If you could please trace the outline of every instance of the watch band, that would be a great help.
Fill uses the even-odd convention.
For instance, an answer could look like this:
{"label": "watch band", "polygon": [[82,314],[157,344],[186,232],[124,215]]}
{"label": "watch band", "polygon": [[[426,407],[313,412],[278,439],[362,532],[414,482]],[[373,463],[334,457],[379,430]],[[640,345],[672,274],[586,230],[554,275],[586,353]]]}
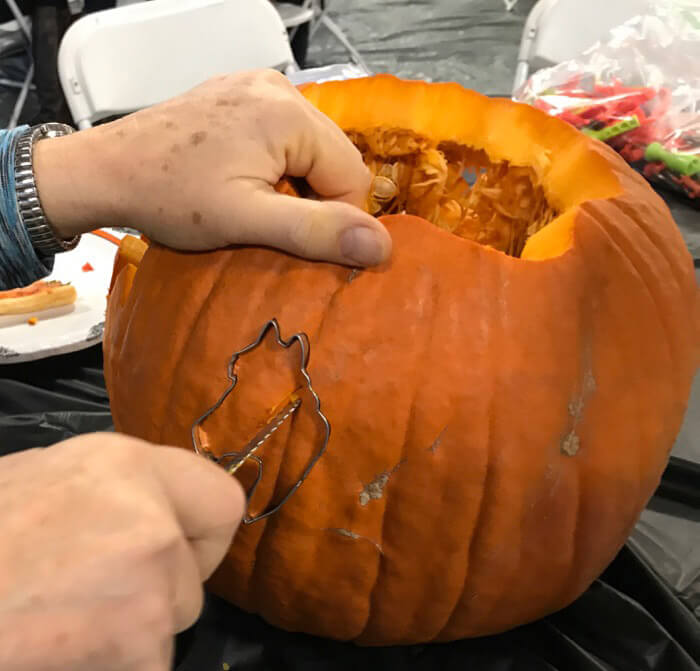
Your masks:
{"label": "watch band", "polygon": [[45,123],[27,129],[18,140],[14,160],[17,207],[20,220],[25,227],[36,252],[43,257],[74,249],[80,240],[80,234],[68,240],[60,239],[48,222],[41,204],[35,181],[33,161],[33,148],[35,143],[41,140],[64,136],[73,133],[74,129],[67,125],[58,123]]}

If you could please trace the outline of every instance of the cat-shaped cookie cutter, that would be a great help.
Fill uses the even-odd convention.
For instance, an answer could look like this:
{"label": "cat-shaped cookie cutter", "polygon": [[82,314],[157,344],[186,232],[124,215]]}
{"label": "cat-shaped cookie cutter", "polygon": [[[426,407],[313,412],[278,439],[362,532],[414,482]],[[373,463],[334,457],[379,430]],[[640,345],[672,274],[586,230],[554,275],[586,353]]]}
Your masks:
{"label": "cat-shaped cookie cutter", "polygon": [[314,390],[307,368],[310,351],[309,339],[305,333],[301,332],[295,334],[286,340],[282,338],[278,321],[273,318],[262,327],[257,338],[250,344],[235,352],[228,361],[227,372],[229,384],[219,399],[194,422],[191,429],[192,442],[195,452],[214,461],[225,468],[232,476],[246,461],[253,461],[257,466],[257,475],[247,494],[249,502],[263,476],[263,461],[256,453],[259,449],[302,405],[302,401],[296,393],[289,394],[289,400],[256,434],[241,450],[228,452],[218,456],[211,452],[200,440],[200,428],[204,421],[219,409],[237,385],[239,376],[233,370],[239,358],[255,349],[262,343],[269,331],[274,331],[276,343],[286,350],[296,343],[300,345],[300,372],[313,401],[315,412],[320,419],[323,429],[323,434],[319,448],[311,458],[301,476],[279,502],[270,506],[261,513],[253,516],[246,514],[243,519],[243,524],[250,524],[268,517],[278,511],[302,485],[315,465],[325,452],[329,443],[331,428],[329,421],[322,411],[320,399]]}

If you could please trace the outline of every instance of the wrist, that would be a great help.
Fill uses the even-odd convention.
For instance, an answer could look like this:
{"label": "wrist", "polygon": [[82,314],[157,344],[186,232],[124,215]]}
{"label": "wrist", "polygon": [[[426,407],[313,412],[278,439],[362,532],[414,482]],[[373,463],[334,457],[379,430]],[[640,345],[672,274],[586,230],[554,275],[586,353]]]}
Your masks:
{"label": "wrist", "polygon": [[47,220],[58,236],[65,239],[105,226],[124,225],[119,211],[120,199],[115,183],[115,172],[112,168],[110,147],[102,146],[100,129],[91,129],[66,136],[37,142],[34,147],[34,173],[38,194]]}

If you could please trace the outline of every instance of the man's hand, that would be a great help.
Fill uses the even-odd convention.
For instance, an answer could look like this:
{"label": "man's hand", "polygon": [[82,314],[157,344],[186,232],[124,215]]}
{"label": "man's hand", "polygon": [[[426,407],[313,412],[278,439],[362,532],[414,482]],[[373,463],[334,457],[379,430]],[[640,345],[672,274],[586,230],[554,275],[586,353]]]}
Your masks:
{"label": "man's hand", "polygon": [[76,438],[45,449],[18,453],[0,459],[0,667],[4,671],[170,671],[173,635],[191,625],[198,618],[203,598],[202,584],[222,560],[242,516],[246,500],[239,484],[228,473],[202,458],[181,449],[155,446],[116,434],[94,434]]}
{"label": "man's hand", "polygon": [[[127,225],[142,231],[150,238],[176,248],[199,250],[235,244],[252,244],[276,247],[305,257],[355,265],[375,265],[390,256],[391,240],[383,225],[360,209],[369,189],[370,175],[359,154],[341,130],[307,101],[285,77],[274,71],[260,71],[216,78],[175,99],[102,126],[66,137],[37,143],[35,161],[38,192],[50,223],[65,237],[103,225]],[[304,177],[321,200],[298,199],[275,192],[274,187],[283,176]]]}

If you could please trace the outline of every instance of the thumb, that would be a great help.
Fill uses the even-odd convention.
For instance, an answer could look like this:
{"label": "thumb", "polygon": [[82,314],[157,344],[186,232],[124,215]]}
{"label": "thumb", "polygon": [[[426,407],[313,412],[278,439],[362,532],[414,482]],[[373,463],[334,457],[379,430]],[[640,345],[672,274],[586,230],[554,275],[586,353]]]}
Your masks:
{"label": "thumb", "polygon": [[378,220],[355,206],[339,201],[321,201],[294,197],[277,193],[269,185],[243,189],[235,195],[237,201],[236,218],[229,226],[234,226],[230,236],[232,244],[250,244],[274,247],[305,258],[358,266],[374,266],[384,261],[390,256],[392,244],[389,233]]}

